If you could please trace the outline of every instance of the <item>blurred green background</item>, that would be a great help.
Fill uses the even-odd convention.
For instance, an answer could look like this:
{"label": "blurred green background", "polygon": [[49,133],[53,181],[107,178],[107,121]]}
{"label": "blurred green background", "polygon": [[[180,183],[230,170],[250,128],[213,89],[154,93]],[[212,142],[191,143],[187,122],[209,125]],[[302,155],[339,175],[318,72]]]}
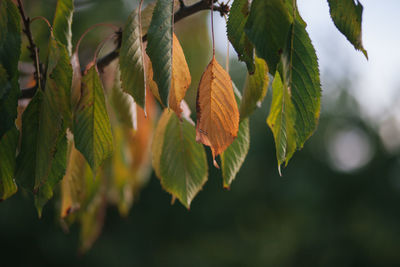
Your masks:
{"label": "blurred green background", "polygon": [[[42,219],[38,219],[31,199],[21,193],[0,204],[0,266],[400,266],[400,156],[395,114],[386,116],[385,120],[377,121],[365,115],[360,103],[355,99],[353,80],[349,73],[334,76],[322,66],[323,102],[319,128],[301,152],[297,152],[287,168],[283,170],[283,178],[278,175],[273,137],[265,122],[271,96],[269,91],[266,100],[251,118],[251,146],[246,161],[229,191],[223,190],[220,170],[210,167],[208,182],[187,211],[179,202],[171,205],[171,196],[163,191],[154,173],[126,218],[121,218],[115,207],[108,207],[103,233],[90,251],[83,255],[78,254],[78,226],[73,226],[68,234],[62,231],[55,209],[55,199],[46,205]],[[176,24],[176,30],[185,52],[193,78],[187,99],[193,110],[195,91],[201,74],[210,59],[208,12],[204,12]],[[136,1],[81,0],[76,2],[77,12],[73,20],[74,44],[84,30],[94,23],[110,22],[122,27],[124,20],[135,5]],[[81,45],[81,63],[87,62],[93,55],[94,47],[109,33],[109,29],[99,29],[89,35]],[[25,1],[27,11],[31,17],[41,15],[51,19],[57,1],[45,0]],[[231,77],[241,90],[245,79],[245,67],[231,55]],[[41,48],[45,50],[48,30],[38,22],[34,27],[35,37]],[[218,60],[225,63],[224,51],[219,50]],[[216,42],[227,42],[223,36]]]}

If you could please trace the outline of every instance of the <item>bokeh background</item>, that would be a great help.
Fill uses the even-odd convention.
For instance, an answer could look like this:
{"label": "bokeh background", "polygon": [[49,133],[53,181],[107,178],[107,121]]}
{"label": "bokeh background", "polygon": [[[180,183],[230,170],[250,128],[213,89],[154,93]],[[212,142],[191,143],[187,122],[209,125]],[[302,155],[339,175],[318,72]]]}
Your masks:
{"label": "bokeh background", "polygon": [[[278,175],[273,137],[265,122],[271,97],[270,90],[260,109],[256,111],[251,120],[251,146],[246,161],[229,191],[223,190],[220,170],[210,167],[209,180],[193,202],[189,211],[178,203],[171,205],[171,196],[163,190],[154,174],[141,192],[128,216],[121,218],[116,207],[109,206],[102,234],[89,252],[82,255],[78,253],[78,226],[71,226],[69,233],[63,232],[54,206],[57,200],[51,201],[45,208],[42,220],[38,218],[31,199],[20,193],[0,204],[0,266],[400,266],[400,90],[400,54],[398,50],[400,42],[398,33],[400,2],[396,0],[377,1],[364,0],[363,41],[369,55],[369,61],[356,51],[336,29],[330,19],[327,2],[319,0],[298,0],[300,12],[308,24],[308,31],[318,54],[323,92],[321,117],[318,129],[301,151],[295,154],[288,167],[283,170],[283,178]],[[201,74],[211,57],[209,12],[202,12],[178,23],[175,28],[190,66],[193,84],[187,96],[187,101],[193,110],[195,92]],[[73,25],[74,43],[90,25],[100,22],[108,22],[121,26],[138,1],[132,0],[75,0],[76,12]],[[56,0],[30,0],[25,2],[27,11],[31,17],[39,15],[52,19]],[[81,46],[81,63],[88,62],[93,55],[93,49],[110,31],[104,28],[90,33]],[[227,44],[224,19],[215,14],[215,23],[218,60],[225,64]],[[245,82],[245,65],[237,61],[234,50],[230,48],[230,74],[238,88],[242,89]],[[37,22],[34,26],[35,38],[44,51],[49,32],[43,24]]]}

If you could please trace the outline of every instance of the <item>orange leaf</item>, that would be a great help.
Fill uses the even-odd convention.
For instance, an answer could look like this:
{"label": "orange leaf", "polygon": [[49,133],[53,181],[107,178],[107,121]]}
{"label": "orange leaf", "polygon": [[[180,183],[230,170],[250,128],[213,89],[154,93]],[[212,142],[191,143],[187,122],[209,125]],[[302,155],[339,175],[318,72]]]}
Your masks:
{"label": "orange leaf", "polygon": [[[186,92],[189,87],[191,83],[191,77],[190,73],[185,57],[183,50],[175,34],[173,34],[173,49],[171,87],[168,100],[170,108],[175,111],[179,118],[182,112],[181,103],[185,96]],[[161,103],[160,97],[157,85],[153,79],[153,72],[152,65],[150,59],[146,53],[144,63],[145,61],[147,87],[148,87],[158,101]]]}
{"label": "orange leaf", "polygon": [[222,67],[213,56],[212,60],[207,67],[201,78],[196,99],[197,114],[196,140],[211,148],[215,167],[218,167],[215,157],[223,152],[233,141],[237,136],[239,124],[239,113],[233,90],[232,83],[230,76]]}
{"label": "orange leaf", "polygon": [[180,104],[185,95],[187,90],[191,83],[191,78],[188,66],[184,55],[183,50],[175,34],[173,34],[173,48],[172,69],[171,88],[169,94],[169,107],[176,112],[179,118],[182,111]]}

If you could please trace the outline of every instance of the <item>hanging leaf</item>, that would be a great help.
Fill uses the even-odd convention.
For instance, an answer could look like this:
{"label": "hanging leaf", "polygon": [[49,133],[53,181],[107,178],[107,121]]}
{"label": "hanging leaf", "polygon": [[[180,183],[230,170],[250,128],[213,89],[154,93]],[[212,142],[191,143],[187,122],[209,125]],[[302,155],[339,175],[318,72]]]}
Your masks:
{"label": "hanging leaf", "polygon": [[55,14],[53,22],[53,31],[54,37],[64,45],[67,49],[69,56],[72,52],[72,21],[73,13],[74,9],[73,0],[58,0],[57,3]]}
{"label": "hanging leaf", "polygon": [[189,69],[184,55],[183,50],[175,34],[173,34],[173,46],[172,69],[171,86],[171,90],[169,96],[169,107],[176,112],[179,117],[182,111],[180,106],[183,99],[184,99],[186,92],[189,87],[191,83],[191,78]]}
{"label": "hanging leaf", "polygon": [[120,74],[118,70],[116,72],[116,77],[113,88],[112,87],[110,100],[115,114],[119,122],[127,128],[137,130],[137,111],[136,104],[133,99],[132,96],[124,92],[121,87]]}
{"label": "hanging leaf", "polygon": [[268,67],[263,59],[255,57],[255,70],[254,74],[247,74],[247,80],[242,101],[240,108],[240,117],[241,121],[251,115],[257,107],[260,107],[261,103],[266,95],[269,82]]}
{"label": "hanging leaf", "polygon": [[[73,141],[71,140],[69,143],[67,168],[65,175],[62,180],[61,187],[61,218],[66,218],[70,214],[75,212],[80,209],[84,199],[85,195],[86,188],[85,179],[85,174],[87,171],[88,166],[82,154],[76,149]],[[90,179],[93,179],[93,176],[90,176]]]}
{"label": "hanging leaf", "polygon": [[159,120],[153,140],[152,150],[153,156],[153,167],[164,189],[178,199],[188,210],[192,201],[207,180],[207,174],[208,170],[206,156],[204,149],[201,144],[195,143],[195,127],[186,117],[181,120],[172,112],[165,110]]}
{"label": "hanging leaf", "polygon": [[122,88],[132,96],[136,103],[143,108],[145,107],[145,83],[146,85],[144,70],[142,35],[140,21],[140,12],[139,7],[132,12],[127,21],[123,30],[119,64],[120,64]]}
{"label": "hanging leaf", "polygon": [[17,116],[17,110],[18,98],[20,91],[18,81],[18,63],[21,51],[21,30],[20,21],[21,19],[17,8],[13,2],[9,0],[0,1],[0,138],[14,126],[14,122]]}
{"label": "hanging leaf", "polygon": [[16,176],[17,180],[21,185],[34,193],[35,197],[35,205],[40,216],[44,205],[53,195],[53,189],[62,178],[65,172],[66,164],[67,141],[65,134],[71,120],[70,101],[70,93],[72,74],[71,66],[69,62],[68,53],[64,45],[50,37],[49,46],[49,51],[45,90],[39,89],[29,104],[22,116],[22,134],[21,149],[17,159],[17,169]]}
{"label": "hanging leaf", "polygon": [[93,62],[87,68],[83,77],[82,78],[82,91],[80,100],[76,108],[73,127],[76,147],[85,157],[93,171],[95,173],[104,160],[111,156],[113,148],[112,137],[109,119],[106,108],[105,99],[102,84],[96,66]]}
{"label": "hanging leaf", "polygon": [[285,6],[284,1],[280,0],[253,0],[251,6],[250,14],[245,27],[245,31],[248,37],[255,47],[258,56],[264,59],[267,63],[269,70],[272,75],[275,75],[276,68],[285,45],[289,30],[292,20]]}
{"label": "hanging leaf", "polygon": [[227,35],[229,40],[235,49],[238,54],[239,60],[245,62],[248,70],[248,72],[252,74],[255,70],[254,61],[254,48],[252,44],[249,40],[244,30],[249,14],[249,0],[235,0],[232,4],[229,14],[227,25]]}
{"label": "hanging leaf", "polygon": [[278,162],[278,169],[280,173],[280,165],[286,161],[286,166],[296,149],[296,140],[295,119],[296,117],[295,108],[292,102],[290,89],[284,86],[278,71],[274,79],[272,87],[273,93],[271,107],[267,122],[273,133],[276,147],[276,154]]}
{"label": "hanging leaf", "polygon": [[82,79],[81,68],[79,60],[78,52],[74,52],[71,57],[72,74],[71,93],[71,109],[74,110],[79,101],[81,94],[81,87]]}
{"label": "hanging leaf", "polygon": [[54,38],[50,38],[49,47],[49,51],[46,84],[45,92],[52,101],[49,101],[49,105],[51,105],[51,109],[56,110],[59,112],[65,122],[66,126],[69,127],[72,121],[71,100],[72,68],[67,50],[65,46]]}
{"label": "hanging leaf", "polygon": [[330,9],[330,14],[333,21],[335,25],[340,32],[345,35],[348,40],[357,50],[361,50],[368,60],[368,55],[362,44],[362,17],[363,7],[359,1],[349,0],[344,0],[340,1],[334,0],[328,0],[329,5]]}
{"label": "hanging leaf", "polygon": [[[240,122],[239,127],[238,135],[236,139],[232,143],[221,155],[221,167],[222,171],[223,183],[224,188],[229,188],[239,170],[244,162],[250,146],[249,118],[246,118]],[[239,106],[241,100],[241,96],[239,92],[233,84],[236,100]]]}
{"label": "hanging leaf", "polygon": [[291,33],[282,56],[282,70],[281,75],[284,87],[288,88],[295,112],[296,117],[295,124],[297,149],[302,148],[305,142],[313,133],[317,127],[320,111],[320,104],[321,90],[318,65],[316,53],[306,30],[306,25],[298,14],[291,28]]}
{"label": "hanging leaf", "polygon": [[17,186],[14,179],[15,167],[16,164],[15,159],[18,142],[19,132],[15,126],[0,138],[0,202],[8,198],[14,194],[17,190]]}
{"label": "hanging leaf", "polygon": [[130,209],[141,189],[148,180],[151,173],[151,143],[153,135],[153,131],[156,107],[155,103],[150,94],[146,94],[147,118],[142,108],[136,106],[137,119],[138,129],[135,131],[126,127],[120,127],[124,125],[114,121],[112,129],[114,138],[115,150],[112,159],[112,186],[109,190],[109,194],[112,202],[118,206],[119,211],[122,216],[127,216]]}
{"label": "hanging leaf", "polygon": [[239,113],[233,90],[231,79],[229,75],[216,60],[214,56],[204,72],[199,85],[196,102],[197,112],[196,141],[208,146],[210,146],[214,161],[214,165],[217,166],[215,157],[223,152],[233,141],[237,136],[239,125]]}
{"label": "hanging leaf", "polygon": [[153,15],[152,20],[147,33],[148,39],[147,47],[146,51],[152,63],[153,75],[154,80],[157,84],[159,92],[161,103],[166,106],[168,105],[168,99],[171,87],[172,71],[172,60],[173,38],[173,11],[174,1],[168,0],[157,0]]}

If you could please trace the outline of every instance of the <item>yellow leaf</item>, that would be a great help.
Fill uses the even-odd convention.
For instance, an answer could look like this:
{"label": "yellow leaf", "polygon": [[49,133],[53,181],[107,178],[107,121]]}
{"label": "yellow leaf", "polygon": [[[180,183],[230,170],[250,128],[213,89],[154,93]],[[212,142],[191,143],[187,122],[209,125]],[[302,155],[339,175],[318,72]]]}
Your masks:
{"label": "yellow leaf", "polygon": [[[171,86],[168,102],[169,102],[169,107],[176,112],[176,114],[180,117],[182,110],[181,103],[185,96],[186,92],[189,87],[191,83],[191,77],[190,73],[185,57],[183,50],[180,44],[178,39],[174,33],[173,35],[172,69]],[[158,101],[161,103],[159,92],[157,85],[153,79],[153,71],[151,61],[146,53],[145,58],[146,78],[147,83],[146,85],[150,90]]]}
{"label": "yellow leaf", "polygon": [[171,88],[169,94],[169,107],[176,112],[179,118],[182,111],[181,106],[181,102],[184,98],[187,90],[191,83],[191,78],[188,66],[184,55],[183,50],[175,34],[173,34],[173,48],[172,69]]}
{"label": "yellow leaf", "polygon": [[222,67],[213,56],[212,60],[207,67],[201,78],[196,99],[197,113],[196,141],[211,147],[215,167],[218,167],[215,157],[223,152],[233,141],[237,136],[239,125],[239,113],[233,90],[232,83],[230,76]]}

